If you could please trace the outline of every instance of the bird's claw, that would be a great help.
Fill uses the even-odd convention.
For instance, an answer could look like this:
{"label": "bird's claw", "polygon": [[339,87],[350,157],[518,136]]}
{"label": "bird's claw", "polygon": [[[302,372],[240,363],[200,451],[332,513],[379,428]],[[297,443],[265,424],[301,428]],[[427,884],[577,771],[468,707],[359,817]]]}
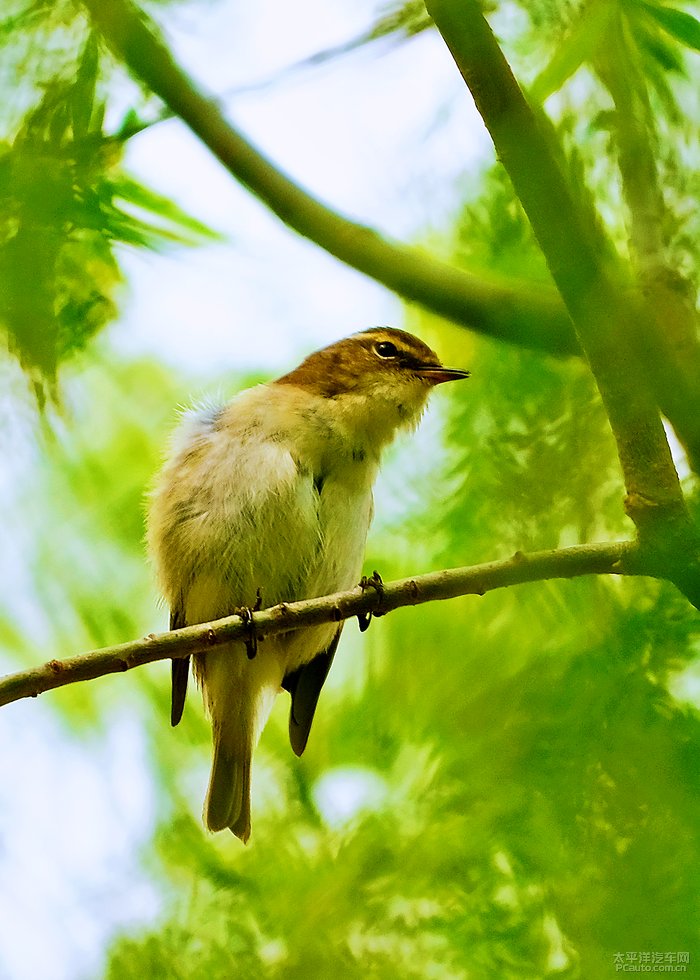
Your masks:
{"label": "bird's claw", "polygon": [[247,656],[250,661],[257,656],[258,643],[258,639],[253,618],[253,612],[259,610],[259,606],[256,602],[256,606],[252,610],[249,606],[236,608],[235,612],[241,619],[248,629],[248,635],[244,640]]}
{"label": "bird's claw", "polygon": [[371,576],[362,576],[359,586],[363,591],[369,588],[373,588],[378,594],[383,595],[384,591],[384,584],[381,576],[378,571],[374,570]]}
{"label": "bird's claw", "polygon": [[[375,569],[371,576],[362,576],[359,587],[364,591],[372,587],[376,592],[380,600],[384,593],[384,586],[381,576]],[[365,632],[369,627],[373,616],[381,616],[382,612],[376,611],[373,613],[371,611],[358,614],[357,618],[360,631]]]}
{"label": "bird's claw", "polygon": [[252,607],[247,606],[235,608],[234,613],[240,617],[243,622],[248,628],[248,635],[244,642],[248,659],[251,660],[256,657],[258,650],[258,644],[263,638],[257,636],[252,613],[260,611],[262,607],[262,592],[260,587],[256,591],[256,600]]}

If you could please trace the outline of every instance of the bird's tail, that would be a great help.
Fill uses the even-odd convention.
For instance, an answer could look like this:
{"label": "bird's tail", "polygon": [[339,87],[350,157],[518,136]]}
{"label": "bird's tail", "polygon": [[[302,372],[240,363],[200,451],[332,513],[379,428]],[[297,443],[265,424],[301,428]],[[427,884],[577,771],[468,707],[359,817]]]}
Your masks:
{"label": "bird's tail", "polygon": [[250,835],[251,826],[250,805],[251,764],[253,747],[249,738],[244,737],[234,743],[226,736],[227,732],[215,729],[214,738],[212,770],[204,806],[204,819],[207,827],[212,832],[230,828],[234,835],[246,843]]}
{"label": "bird's tail", "polygon": [[241,645],[241,650],[212,651],[194,662],[204,690],[206,703],[212,720],[213,742],[213,759],[210,780],[204,807],[204,821],[210,832],[228,828],[245,843],[249,839],[251,827],[250,804],[252,754],[263,726],[269,714],[281,681],[279,664],[274,656],[259,656],[250,661]]}

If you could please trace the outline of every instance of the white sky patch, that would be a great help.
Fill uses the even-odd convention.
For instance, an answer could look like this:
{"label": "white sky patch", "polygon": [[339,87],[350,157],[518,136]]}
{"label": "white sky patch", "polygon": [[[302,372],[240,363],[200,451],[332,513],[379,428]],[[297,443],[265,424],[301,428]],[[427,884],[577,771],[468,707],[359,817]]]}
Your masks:
{"label": "white sky patch", "polygon": [[160,909],[158,894],[139,867],[139,847],[151,837],[154,820],[154,792],[148,775],[144,739],[138,719],[122,716],[88,746],[84,740],[68,734],[46,705],[32,699],[7,706],[0,711],[0,741],[3,745],[0,802],[0,977],[20,980],[74,980],[77,976],[93,974],[99,968],[104,946],[115,930],[152,920]]}
{"label": "white sky patch", "polygon": [[373,770],[357,767],[338,767],[326,771],[317,781],[313,790],[314,801],[325,822],[333,829],[340,828],[350,822],[360,813],[380,809],[387,799],[387,787],[385,781]]}
{"label": "white sky patch", "polygon": [[700,659],[691,663],[682,670],[670,675],[667,685],[669,692],[678,702],[688,704],[700,712]]}
{"label": "white sky patch", "polygon": [[671,451],[672,457],[680,479],[684,480],[693,475],[684,449],[678,440],[672,427],[665,419],[664,421],[664,427]]}

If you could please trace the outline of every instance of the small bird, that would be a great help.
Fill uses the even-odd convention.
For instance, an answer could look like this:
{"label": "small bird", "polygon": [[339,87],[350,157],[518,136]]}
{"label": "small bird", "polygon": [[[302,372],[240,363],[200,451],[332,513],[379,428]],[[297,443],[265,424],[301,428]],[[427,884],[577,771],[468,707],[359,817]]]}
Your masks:
{"label": "small bird", "polygon": [[[214,620],[263,601],[266,606],[325,595],[354,587],[359,582],[367,533],[373,514],[372,490],[382,451],[398,430],[415,428],[434,385],[468,377],[467,371],[446,368],[424,342],[402,330],[380,327],[362,331],[309,355],[296,369],[274,381],[245,390],[221,407],[185,413],[151,497],[148,524],[149,548],[170,613],[170,629]],[[304,752],[318,699],[339,642],[342,624],[326,624],[268,637],[255,656],[242,640],[195,657],[193,666],[213,727],[213,762],[203,815],[209,831],[229,829],[245,843],[251,830],[250,795],[252,753],[280,688],[291,693],[289,728],[291,747],[298,756]],[[177,725],[184,709],[190,658],[173,660],[171,723]]]}

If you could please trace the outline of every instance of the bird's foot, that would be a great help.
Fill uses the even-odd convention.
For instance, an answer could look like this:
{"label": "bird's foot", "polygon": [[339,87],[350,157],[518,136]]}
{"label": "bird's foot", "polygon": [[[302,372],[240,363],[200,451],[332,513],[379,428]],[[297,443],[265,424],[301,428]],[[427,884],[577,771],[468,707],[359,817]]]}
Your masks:
{"label": "bird's foot", "polygon": [[244,642],[248,659],[251,660],[255,658],[257,654],[258,644],[258,638],[253,618],[253,613],[260,607],[256,606],[252,608],[246,606],[234,609],[235,615],[239,616],[248,629],[248,635],[244,638]]}
{"label": "bird's foot", "polygon": [[[380,574],[375,569],[371,576],[363,576],[360,581],[359,586],[364,592],[370,588],[375,590],[380,600],[384,593],[384,585]],[[382,612],[376,611],[373,614],[370,610],[369,612],[358,614],[358,624],[361,632],[365,632],[369,627],[373,616],[381,616]]]}
{"label": "bird's foot", "polygon": [[239,616],[244,623],[248,628],[248,635],[244,642],[248,659],[251,660],[256,657],[258,650],[258,643],[262,641],[263,637],[258,637],[253,618],[253,613],[259,611],[262,607],[262,592],[259,587],[256,591],[256,599],[253,606],[238,607],[234,610],[234,614]]}

